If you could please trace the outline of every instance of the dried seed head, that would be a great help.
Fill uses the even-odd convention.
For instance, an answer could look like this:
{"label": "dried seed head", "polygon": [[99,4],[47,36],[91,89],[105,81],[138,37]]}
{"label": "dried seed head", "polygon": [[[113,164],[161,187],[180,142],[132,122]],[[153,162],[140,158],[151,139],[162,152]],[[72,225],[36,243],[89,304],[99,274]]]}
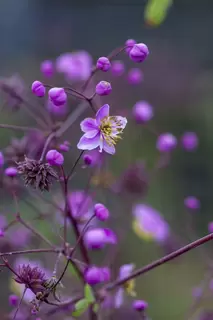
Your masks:
{"label": "dried seed head", "polygon": [[46,277],[44,272],[38,267],[32,267],[28,264],[29,265],[22,264],[24,265],[20,265],[18,269],[18,276],[16,276],[14,280],[18,283],[23,284],[27,287],[29,288],[36,294],[39,292],[44,292],[45,289],[44,284],[47,278]]}
{"label": "dried seed head", "polygon": [[23,176],[25,184],[27,187],[29,185],[36,189],[40,189],[42,191],[46,190],[49,191],[50,186],[52,183],[52,181],[58,179],[58,175],[57,174],[51,166],[47,163],[42,163],[41,161],[33,160],[35,159],[30,159],[25,156],[25,160],[21,162],[18,162],[17,165],[18,173]]}

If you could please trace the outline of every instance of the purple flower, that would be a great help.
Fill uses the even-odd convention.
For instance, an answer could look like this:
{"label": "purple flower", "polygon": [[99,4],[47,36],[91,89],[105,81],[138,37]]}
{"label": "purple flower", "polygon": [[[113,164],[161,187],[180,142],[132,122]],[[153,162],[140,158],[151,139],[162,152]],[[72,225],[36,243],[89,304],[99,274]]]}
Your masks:
{"label": "purple flower", "polygon": [[88,220],[88,219],[91,215],[91,209],[93,205],[91,197],[83,191],[75,191],[71,193],[70,193],[68,197],[68,201],[70,208],[71,213],[74,218],[79,222],[84,222]]}
{"label": "purple flower", "polygon": [[101,249],[107,244],[117,244],[117,238],[114,232],[110,229],[94,228],[95,229],[88,230],[85,235],[84,237],[84,241],[86,245],[89,249]]}
{"label": "purple flower", "polygon": [[109,217],[109,211],[103,204],[99,203],[97,203],[96,205],[95,203],[94,210],[95,214],[98,220],[102,221],[106,221]]}
{"label": "purple flower", "polygon": [[120,138],[120,136],[127,123],[127,119],[123,117],[119,116],[109,116],[109,111],[110,107],[107,103],[100,108],[96,114],[96,119],[91,118],[87,118],[80,123],[81,129],[84,133],[83,137],[82,137],[77,145],[78,149],[85,150],[90,150],[94,149],[98,147],[100,148],[100,152],[104,151],[110,154],[115,154],[115,145]]}
{"label": "purple flower", "polygon": [[64,73],[66,77],[70,80],[75,81],[83,81],[87,80],[91,73],[92,67],[92,59],[90,55],[85,51],[77,51],[79,52],[71,53],[66,53],[59,56],[56,62],[56,68],[58,72],[60,72]]}
{"label": "purple flower", "polygon": [[173,134],[169,133],[163,133],[158,137],[156,145],[157,149],[161,152],[169,152],[173,150],[177,145],[177,140],[175,136]]}
{"label": "purple flower", "polygon": [[46,155],[46,159],[49,164],[51,165],[58,166],[62,166],[64,162],[64,158],[63,155],[56,150],[49,150]]}
{"label": "purple flower", "polygon": [[96,67],[98,67],[96,68],[105,72],[109,70],[111,66],[111,64],[108,58],[106,57],[100,57],[97,61]]}
{"label": "purple flower", "polygon": [[198,144],[199,143],[198,138],[195,132],[185,132],[181,139],[181,141],[183,148],[187,151],[193,151],[197,148]]}
{"label": "purple flower", "polygon": [[91,166],[93,162],[92,156],[88,154],[85,154],[83,157],[83,159],[85,166]]}
{"label": "purple flower", "polygon": [[148,307],[148,303],[146,301],[142,300],[135,300],[133,303],[133,309],[140,312],[146,310]]}
{"label": "purple flower", "polygon": [[[125,283],[123,287],[120,287],[117,291],[115,295],[115,299],[114,304],[115,302],[115,308],[120,308],[122,305],[124,301],[125,291],[129,294],[133,296],[135,295],[134,290],[134,280],[130,280]],[[120,267],[118,279],[121,280],[122,280],[130,275],[133,271],[135,266],[133,265],[135,264],[126,264]]]}
{"label": "purple flower", "polygon": [[63,143],[59,145],[59,150],[63,152],[68,152],[70,149],[70,145],[69,141],[64,141]]}
{"label": "purple flower", "polygon": [[133,68],[129,70],[128,75],[128,82],[131,84],[135,85],[140,84],[143,79],[143,75],[142,71],[138,68]]}
{"label": "purple flower", "polygon": [[125,43],[126,48],[125,49],[127,53],[128,55],[130,51],[136,43],[137,42],[133,39],[128,39]]}
{"label": "purple flower", "polygon": [[149,50],[147,46],[143,43],[136,43],[129,52],[129,57],[135,62],[139,63],[144,61],[149,54]]}
{"label": "purple flower", "polygon": [[40,67],[40,71],[45,75],[43,76],[50,77],[53,75],[54,71],[53,62],[50,60],[46,60],[42,62]]}
{"label": "purple flower", "polygon": [[159,212],[150,206],[143,204],[137,204],[133,209],[133,214],[135,218],[133,222],[133,228],[137,235],[143,239],[148,240],[154,239],[158,242],[163,242],[167,240],[170,232],[169,227],[167,223],[162,217]]}
{"label": "purple flower", "polygon": [[125,69],[124,65],[122,61],[116,60],[117,61],[113,61],[111,65],[111,71],[114,76],[120,76],[124,73]]}
{"label": "purple flower", "polygon": [[51,88],[48,93],[50,101],[55,105],[59,107],[59,106],[63,106],[66,103],[67,99],[67,95],[64,89],[65,88],[61,88],[56,87],[52,88]]}
{"label": "purple flower", "polygon": [[5,175],[12,178],[16,177],[18,173],[17,169],[14,167],[9,167],[5,169]]}
{"label": "purple flower", "polygon": [[34,81],[32,84],[32,87],[31,88],[33,93],[38,97],[44,97],[46,89],[45,88],[42,82],[38,81]]}
{"label": "purple flower", "polygon": [[84,275],[86,282],[91,285],[95,285],[102,282],[106,282],[110,280],[110,269],[107,267],[99,268],[101,267],[92,266],[87,269]]}
{"label": "purple flower", "polygon": [[13,294],[9,296],[9,302],[10,306],[16,307],[17,306],[19,301],[19,297],[16,295]]}
{"label": "purple flower", "polygon": [[105,96],[110,94],[112,90],[111,84],[109,82],[105,81],[100,81],[96,86],[96,94],[97,94],[101,96]]}
{"label": "purple flower", "polygon": [[153,118],[153,109],[151,105],[148,102],[144,101],[139,101],[134,105],[133,110],[133,114],[134,118],[137,123],[145,123],[149,121]]}
{"label": "purple flower", "polygon": [[189,196],[188,198],[187,196],[184,200],[184,204],[187,208],[192,210],[196,210],[200,208],[200,203],[199,199],[193,196]]}

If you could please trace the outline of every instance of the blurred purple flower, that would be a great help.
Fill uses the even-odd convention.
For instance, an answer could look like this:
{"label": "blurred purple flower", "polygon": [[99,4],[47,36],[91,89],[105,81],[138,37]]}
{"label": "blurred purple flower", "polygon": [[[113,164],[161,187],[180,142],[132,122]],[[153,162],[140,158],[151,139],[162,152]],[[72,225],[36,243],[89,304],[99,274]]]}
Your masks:
{"label": "blurred purple flower", "polygon": [[[135,295],[134,288],[134,280],[129,280],[131,281],[126,282],[124,286],[118,289],[115,295],[115,299],[114,304],[115,302],[115,308],[120,308],[122,305],[124,301],[125,293],[125,291],[129,294],[133,296]],[[134,264],[126,264],[120,267],[118,279],[121,280],[127,277],[133,272],[134,268]]]}
{"label": "blurred purple flower", "polygon": [[87,118],[81,122],[80,126],[84,134],[77,145],[78,149],[85,150],[90,150],[94,149],[98,147],[100,148],[100,152],[104,151],[110,154],[115,154],[115,145],[120,138],[120,135],[125,127],[127,123],[127,119],[123,117],[119,116],[109,116],[109,111],[110,107],[107,103],[100,108],[96,114],[96,119],[91,118]]}
{"label": "blurred purple flower", "polygon": [[64,73],[68,80],[77,81],[83,81],[87,80],[91,73],[92,67],[92,59],[90,55],[85,51],[76,51],[78,52],[71,53],[67,53],[63,54],[57,58],[56,63],[56,70],[61,73]]}
{"label": "blurred purple flower", "polygon": [[163,218],[158,211],[151,207],[151,206],[143,204],[137,204],[133,209],[134,220],[133,223],[133,228],[136,234],[143,239],[148,240],[154,239],[158,242],[163,242],[167,240],[170,233],[169,225],[168,224]]}
{"label": "blurred purple flower", "polygon": [[114,232],[110,229],[104,228],[106,229],[100,228],[94,228],[92,229],[87,231],[84,236],[84,241],[86,245],[89,249],[101,249],[107,244],[117,244],[117,238]]}

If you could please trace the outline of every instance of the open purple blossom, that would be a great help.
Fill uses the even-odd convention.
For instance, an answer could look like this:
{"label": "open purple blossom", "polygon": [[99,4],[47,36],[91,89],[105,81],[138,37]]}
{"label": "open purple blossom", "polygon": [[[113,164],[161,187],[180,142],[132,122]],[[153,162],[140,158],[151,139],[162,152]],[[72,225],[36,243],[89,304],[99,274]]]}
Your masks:
{"label": "open purple blossom", "polygon": [[107,244],[117,244],[117,238],[114,232],[110,229],[104,228],[106,229],[100,228],[94,228],[89,230],[85,233],[84,240],[84,241],[86,245],[89,249],[101,249]]}
{"label": "open purple blossom", "polygon": [[[116,293],[114,302],[115,304],[115,308],[120,308],[124,302],[125,294],[125,290],[126,292],[126,293],[132,296],[135,296],[134,287],[135,285],[134,280],[130,280],[125,283],[124,286],[119,288]],[[127,277],[133,272],[134,268],[134,264],[126,264],[120,267],[118,279],[121,280]]]}
{"label": "open purple blossom", "polygon": [[137,204],[133,209],[133,214],[135,218],[133,222],[133,228],[136,234],[143,239],[148,240],[154,239],[156,241],[161,243],[167,240],[170,232],[169,227],[167,223],[160,214],[159,212],[150,206],[145,204]]}
{"label": "open purple blossom", "polygon": [[115,145],[120,138],[121,140],[120,134],[121,135],[127,123],[127,118],[120,116],[109,116],[109,110],[110,108],[108,104],[105,104],[97,111],[95,119],[91,118],[87,118],[81,122],[80,126],[84,134],[77,145],[78,149],[85,150],[91,150],[99,147],[100,152],[104,151],[110,154],[115,154]]}

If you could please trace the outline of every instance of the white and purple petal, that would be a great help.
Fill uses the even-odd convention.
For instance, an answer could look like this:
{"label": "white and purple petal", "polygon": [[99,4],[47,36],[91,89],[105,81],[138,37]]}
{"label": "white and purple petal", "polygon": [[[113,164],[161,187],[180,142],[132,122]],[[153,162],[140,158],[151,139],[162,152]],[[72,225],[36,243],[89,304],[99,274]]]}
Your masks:
{"label": "white and purple petal", "polygon": [[91,131],[97,130],[98,128],[97,124],[95,119],[91,118],[87,118],[83,120],[80,124],[81,130],[86,133],[86,132]]}
{"label": "white and purple petal", "polygon": [[103,143],[103,150],[108,153],[112,155],[115,154],[116,151],[114,145],[109,145],[105,140]]}
{"label": "white and purple petal", "polygon": [[87,135],[83,135],[80,140],[78,144],[77,143],[77,148],[81,150],[92,150],[98,147],[100,143],[100,134],[98,133],[97,135],[92,138],[89,138],[85,136]]}
{"label": "white and purple petal", "polygon": [[109,110],[110,108],[108,104],[103,105],[97,112],[96,115],[96,120],[98,125],[100,125],[103,118],[109,117]]}
{"label": "white and purple petal", "polygon": [[121,307],[124,301],[124,290],[123,288],[119,288],[115,295],[114,300],[115,308],[117,308],[117,309]]}

